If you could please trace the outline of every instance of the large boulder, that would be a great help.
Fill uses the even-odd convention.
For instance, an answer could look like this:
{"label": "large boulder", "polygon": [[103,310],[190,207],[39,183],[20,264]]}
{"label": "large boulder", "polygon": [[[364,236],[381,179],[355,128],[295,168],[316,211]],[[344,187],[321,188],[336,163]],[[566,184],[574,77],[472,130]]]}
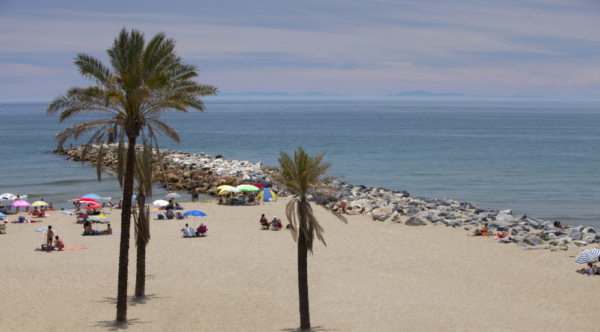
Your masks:
{"label": "large boulder", "polygon": [[532,246],[542,245],[540,244],[542,244],[541,240],[535,237],[530,237],[532,238],[527,238],[522,241]]}
{"label": "large boulder", "polygon": [[405,224],[408,226],[417,226],[426,225],[426,223],[423,219],[419,218],[412,217],[408,219]]}
{"label": "large boulder", "polygon": [[393,205],[386,205],[388,206],[381,207],[373,210],[371,214],[373,219],[374,220],[381,221],[385,221],[391,217],[394,213],[394,211],[397,215],[397,212],[394,207]]}

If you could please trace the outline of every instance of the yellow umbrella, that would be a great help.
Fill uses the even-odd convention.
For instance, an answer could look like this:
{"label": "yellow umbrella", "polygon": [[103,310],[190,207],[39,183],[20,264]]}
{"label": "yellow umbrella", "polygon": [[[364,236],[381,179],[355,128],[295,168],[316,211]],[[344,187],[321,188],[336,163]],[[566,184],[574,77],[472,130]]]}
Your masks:
{"label": "yellow umbrella", "polygon": [[42,206],[46,206],[49,204],[43,201],[37,201],[31,204],[32,207]]}
{"label": "yellow umbrella", "polygon": [[219,190],[222,190],[226,188],[234,188],[233,186],[227,185],[222,185],[216,188]]}

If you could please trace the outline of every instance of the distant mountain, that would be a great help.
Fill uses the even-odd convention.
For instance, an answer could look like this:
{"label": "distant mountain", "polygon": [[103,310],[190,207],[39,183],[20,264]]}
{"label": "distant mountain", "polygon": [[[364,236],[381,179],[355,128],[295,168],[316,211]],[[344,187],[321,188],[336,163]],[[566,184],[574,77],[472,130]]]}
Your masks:
{"label": "distant mountain", "polygon": [[247,92],[243,93],[219,93],[216,98],[231,99],[330,99],[349,98],[350,96],[327,94],[319,92],[311,92],[298,94],[294,94],[282,92],[277,92],[273,93],[269,92]]}
{"label": "distant mountain", "polygon": [[412,99],[458,99],[481,100],[497,99],[508,100],[533,100],[548,99],[547,97],[534,95],[530,96],[522,96],[518,95],[512,96],[496,96],[474,95],[467,95],[463,93],[434,93],[417,90],[409,92],[401,92],[396,94],[392,94],[381,96],[384,98]]}

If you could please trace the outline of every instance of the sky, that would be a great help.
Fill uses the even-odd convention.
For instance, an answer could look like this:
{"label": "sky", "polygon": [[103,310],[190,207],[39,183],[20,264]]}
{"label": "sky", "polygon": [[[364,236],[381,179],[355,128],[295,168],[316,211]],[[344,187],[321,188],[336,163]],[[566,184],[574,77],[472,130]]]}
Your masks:
{"label": "sky", "polygon": [[88,53],[107,63],[106,50],[123,27],[142,30],[148,39],[160,31],[177,40],[176,51],[187,62],[200,67],[200,82],[217,86],[221,92],[233,93],[252,92],[324,93],[367,97],[417,90],[439,93],[459,93],[496,96],[533,95],[584,100],[600,98],[600,0],[520,0],[484,1],[470,0],[386,1],[326,0],[206,1],[106,0],[102,1],[46,0],[17,1],[0,0],[0,101],[48,101],[63,93],[70,87],[93,84],[80,77],[72,61],[77,53]]}

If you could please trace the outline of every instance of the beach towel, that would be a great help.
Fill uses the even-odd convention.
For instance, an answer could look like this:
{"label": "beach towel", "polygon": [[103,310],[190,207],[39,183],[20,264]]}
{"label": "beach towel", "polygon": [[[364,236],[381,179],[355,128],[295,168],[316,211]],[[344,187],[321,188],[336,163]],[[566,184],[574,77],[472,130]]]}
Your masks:
{"label": "beach towel", "polygon": [[[62,251],[69,250],[77,250],[88,249],[85,247],[66,247],[62,249],[64,250]],[[54,250],[56,250],[55,248]]]}
{"label": "beach towel", "polygon": [[70,215],[74,215],[77,214],[73,211],[62,211],[62,214]]}

